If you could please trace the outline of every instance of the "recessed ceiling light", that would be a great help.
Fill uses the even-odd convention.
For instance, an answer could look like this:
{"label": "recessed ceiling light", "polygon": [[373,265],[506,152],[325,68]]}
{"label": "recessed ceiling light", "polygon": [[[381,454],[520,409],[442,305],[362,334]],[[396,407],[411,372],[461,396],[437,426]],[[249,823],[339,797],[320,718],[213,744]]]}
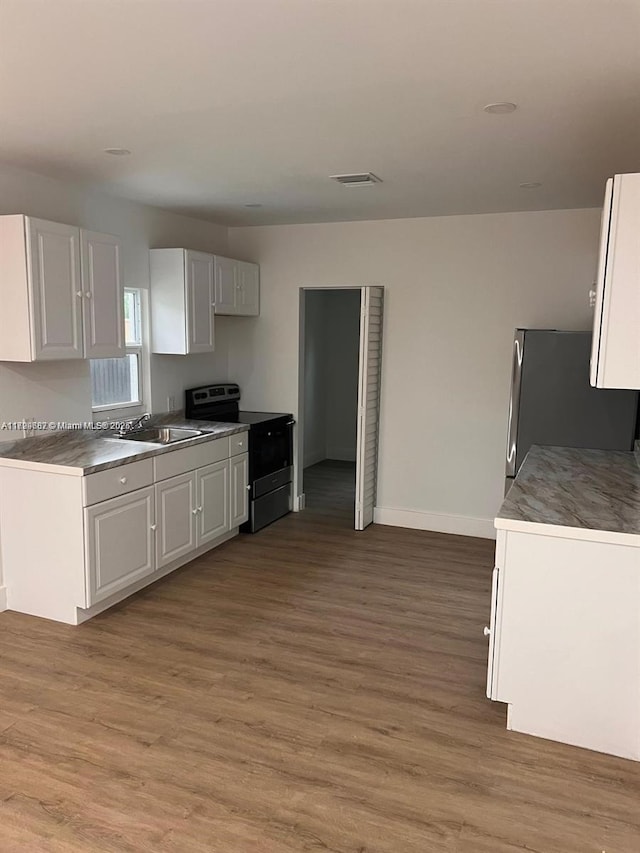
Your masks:
{"label": "recessed ceiling light", "polygon": [[517,108],[517,104],[510,102],[497,102],[485,105],[483,108],[485,112],[493,114],[506,114],[514,112]]}
{"label": "recessed ceiling light", "polygon": [[534,189],[538,188],[542,186],[542,182],[537,182],[533,181],[531,182],[524,182],[520,184],[519,185],[520,188],[529,189]]}
{"label": "recessed ceiling light", "polygon": [[104,149],[104,153],[109,154],[115,156],[124,156],[132,154],[129,149],[117,147],[112,148],[108,148]]}
{"label": "recessed ceiling light", "polygon": [[260,208],[263,206],[261,203],[246,203],[244,206],[247,208],[255,209]]}

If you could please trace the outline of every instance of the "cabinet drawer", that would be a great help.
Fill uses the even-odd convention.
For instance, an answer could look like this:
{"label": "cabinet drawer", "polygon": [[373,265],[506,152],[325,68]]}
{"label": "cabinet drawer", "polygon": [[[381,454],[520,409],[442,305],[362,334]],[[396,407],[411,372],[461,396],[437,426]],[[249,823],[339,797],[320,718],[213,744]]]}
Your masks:
{"label": "cabinet drawer", "polygon": [[235,434],[229,437],[230,449],[230,455],[231,457],[248,452],[249,436],[249,432],[243,432],[241,433]]}
{"label": "cabinet drawer", "polygon": [[198,444],[187,448],[179,449],[154,457],[155,482],[159,481],[229,458],[229,438],[225,437]]}
{"label": "cabinet drawer", "polygon": [[83,504],[87,506],[119,496],[153,484],[153,466],[151,458],[139,461],[127,464],[89,475],[83,478]]}

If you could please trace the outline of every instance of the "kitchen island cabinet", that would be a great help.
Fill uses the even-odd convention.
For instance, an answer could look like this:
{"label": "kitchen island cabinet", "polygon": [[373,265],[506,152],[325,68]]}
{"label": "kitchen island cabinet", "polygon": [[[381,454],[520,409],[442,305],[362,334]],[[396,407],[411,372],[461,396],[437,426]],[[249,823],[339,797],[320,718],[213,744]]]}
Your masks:
{"label": "kitchen island cabinet", "polygon": [[640,761],[640,468],[633,453],[533,447],[496,520],[497,531],[496,566],[493,572],[491,622],[485,632],[489,637],[487,696],[508,705],[506,728]]}

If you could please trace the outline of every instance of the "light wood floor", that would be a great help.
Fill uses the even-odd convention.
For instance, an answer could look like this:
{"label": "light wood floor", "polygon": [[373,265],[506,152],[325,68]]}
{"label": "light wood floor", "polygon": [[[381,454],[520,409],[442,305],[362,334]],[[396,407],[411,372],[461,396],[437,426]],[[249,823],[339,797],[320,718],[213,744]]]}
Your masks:
{"label": "light wood floor", "polygon": [[637,853],[640,849],[640,765],[505,731],[505,708],[484,698],[486,642],[481,634],[488,615],[493,545],[486,541],[375,526],[360,534],[349,529],[348,519],[318,509],[287,517],[255,536],[242,536],[78,629],[11,613],[0,614],[0,853],[170,851],[174,853],[502,853]]}

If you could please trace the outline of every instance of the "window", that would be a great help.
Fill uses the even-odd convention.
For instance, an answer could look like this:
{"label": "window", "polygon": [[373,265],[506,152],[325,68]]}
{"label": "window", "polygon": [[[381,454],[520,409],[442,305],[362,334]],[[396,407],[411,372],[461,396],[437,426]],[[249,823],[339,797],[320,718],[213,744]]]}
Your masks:
{"label": "window", "polygon": [[126,288],[124,293],[125,338],[126,354],[123,358],[91,359],[92,401],[93,410],[108,410],[142,405],[142,323],[140,290]]}

